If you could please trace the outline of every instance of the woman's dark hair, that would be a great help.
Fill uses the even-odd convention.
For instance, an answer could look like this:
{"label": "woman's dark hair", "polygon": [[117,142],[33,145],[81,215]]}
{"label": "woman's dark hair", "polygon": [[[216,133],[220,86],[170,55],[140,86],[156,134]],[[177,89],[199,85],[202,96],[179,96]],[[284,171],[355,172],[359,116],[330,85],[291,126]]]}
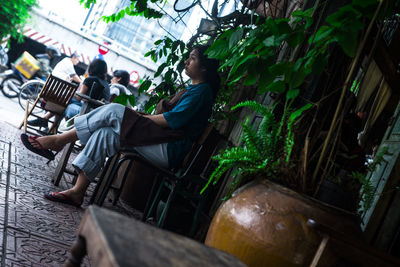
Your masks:
{"label": "woman's dark hair", "polygon": [[198,55],[201,66],[205,68],[206,70],[206,76],[205,74],[206,81],[211,87],[213,89],[213,93],[214,97],[215,98],[221,85],[221,80],[219,74],[218,75],[219,62],[218,60],[209,58],[208,57],[205,53],[205,52],[209,47],[210,46],[202,45],[195,45],[192,50],[196,50],[198,51]]}
{"label": "woman's dark hair", "polygon": [[130,76],[128,72],[124,70],[115,70],[113,74],[114,77],[121,78],[119,81],[119,84],[121,84],[125,86],[126,88],[129,84],[130,80]]}
{"label": "woman's dark hair", "polygon": [[99,78],[104,80],[106,79],[107,71],[107,65],[105,61],[100,59],[96,59],[92,61],[89,66],[88,71],[89,76],[95,76]]}

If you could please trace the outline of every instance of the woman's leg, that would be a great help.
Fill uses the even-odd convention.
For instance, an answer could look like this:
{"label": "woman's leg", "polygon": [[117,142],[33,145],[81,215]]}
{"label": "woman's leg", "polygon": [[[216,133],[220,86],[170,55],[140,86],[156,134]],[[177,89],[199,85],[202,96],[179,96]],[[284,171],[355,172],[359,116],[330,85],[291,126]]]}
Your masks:
{"label": "woman's leg", "polygon": [[106,157],[113,156],[120,149],[119,134],[114,132],[112,128],[108,127],[99,129],[92,134],[84,148],[75,159],[72,164],[79,171],[78,179],[75,185],[71,188],[60,193],[65,195],[76,203],[82,203],[87,188],[91,181],[93,181],[96,176],[100,171],[104,163]]}
{"label": "woman's leg", "polygon": [[96,176],[100,171],[103,165],[106,158],[112,156],[117,153],[120,149],[120,137],[119,133],[115,132],[111,127],[104,127],[106,128],[101,128],[94,132],[91,136],[83,149],[74,160],[71,164],[80,171],[83,171],[84,173],[90,181],[93,181]]}
{"label": "woman's leg", "polygon": [[72,200],[74,203],[78,204],[82,204],[84,197],[86,191],[90,183],[83,171],[80,171],[77,180],[74,186],[71,188],[61,192],[62,194],[66,195],[68,199]]}
{"label": "woman's leg", "polygon": [[65,117],[69,119],[80,113],[81,108],[82,104],[80,103],[72,103],[68,105],[64,113]]}
{"label": "woman's leg", "polygon": [[78,139],[84,144],[86,144],[93,133],[97,130],[105,127],[109,127],[115,132],[119,134],[120,132],[121,125],[125,110],[125,107],[119,104],[111,103],[100,107],[95,109],[88,113],[84,115],[76,117],[74,121],[74,126],[77,131]]}
{"label": "woman's leg", "polygon": [[119,104],[108,104],[91,111],[86,114],[75,118],[74,123],[75,128],[62,134],[49,136],[40,137],[31,142],[34,147],[41,148],[40,145],[44,148],[59,151],[67,144],[79,139],[84,144],[88,141],[91,135],[98,129],[105,127],[111,127],[113,131],[119,134],[122,121],[125,109],[125,107]]}

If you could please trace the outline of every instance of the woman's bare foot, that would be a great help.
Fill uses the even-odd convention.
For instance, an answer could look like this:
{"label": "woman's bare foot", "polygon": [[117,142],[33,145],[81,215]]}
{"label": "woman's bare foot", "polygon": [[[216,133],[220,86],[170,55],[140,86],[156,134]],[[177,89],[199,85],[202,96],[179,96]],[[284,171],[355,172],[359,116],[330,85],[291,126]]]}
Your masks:
{"label": "woman's bare foot", "polygon": [[29,142],[30,142],[32,146],[38,149],[49,149],[57,152],[60,151],[61,151],[65,144],[60,144],[60,143],[57,139],[57,135],[53,135],[55,136],[46,136],[40,137],[33,139],[34,138],[29,138]]}
{"label": "woman's bare foot", "polygon": [[76,191],[72,188],[70,189],[69,189],[59,192],[60,193],[66,196],[75,203],[79,204],[80,206],[83,202],[84,196],[84,193],[82,196],[82,193]]}
{"label": "woman's bare foot", "polygon": [[74,196],[75,195],[71,194],[70,190],[66,190],[66,191],[59,192],[55,192],[45,193],[44,196],[47,199],[55,202],[59,202],[77,207],[80,207],[83,202],[83,198]]}
{"label": "woman's bare foot", "polygon": [[34,138],[30,138],[29,141],[33,147],[40,149],[49,149],[57,152],[62,150],[65,145],[67,144],[78,140],[77,134],[75,129],[71,129],[71,130],[61,134],[45,136]]}

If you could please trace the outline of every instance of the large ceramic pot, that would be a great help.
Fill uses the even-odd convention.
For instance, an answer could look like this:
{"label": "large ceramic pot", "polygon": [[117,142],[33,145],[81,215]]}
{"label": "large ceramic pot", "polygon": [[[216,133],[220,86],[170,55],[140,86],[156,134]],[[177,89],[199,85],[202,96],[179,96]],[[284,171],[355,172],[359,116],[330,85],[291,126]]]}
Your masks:
{"label": "large ceramic pot", "polygon": [[319,244],[320,238],[314,230],[307,226],[307,220],[312,219],[319,223],[324,224],[342,233],[361,234],[357,217],[353,214],[337,209],[278,185],[267,181],[254,182],[238,190],[233,197],[221,205],[212,221],[205,241],[206,245],[220,249],[236,256],[249,266],[300,266],[309,264]]}

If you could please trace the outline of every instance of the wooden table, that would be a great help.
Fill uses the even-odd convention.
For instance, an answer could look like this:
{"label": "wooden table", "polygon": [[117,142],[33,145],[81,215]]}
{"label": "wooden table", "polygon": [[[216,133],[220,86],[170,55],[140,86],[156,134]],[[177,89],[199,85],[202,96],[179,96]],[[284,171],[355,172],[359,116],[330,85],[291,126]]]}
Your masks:
{"label": "wooden table", "polygon": [[212,248],[193,240],[155,227],[98,206],[89,206],[83,217],[78,230],[78,237],[76,243],[72,246],[70,258],[65,262],[64,266],[80,266],[83,256],[88,254],[91,261],[91,265],[99,267],[104,266],[176,266],[218,266],[241,267],[246,266],[234,256],[222,251]]}

